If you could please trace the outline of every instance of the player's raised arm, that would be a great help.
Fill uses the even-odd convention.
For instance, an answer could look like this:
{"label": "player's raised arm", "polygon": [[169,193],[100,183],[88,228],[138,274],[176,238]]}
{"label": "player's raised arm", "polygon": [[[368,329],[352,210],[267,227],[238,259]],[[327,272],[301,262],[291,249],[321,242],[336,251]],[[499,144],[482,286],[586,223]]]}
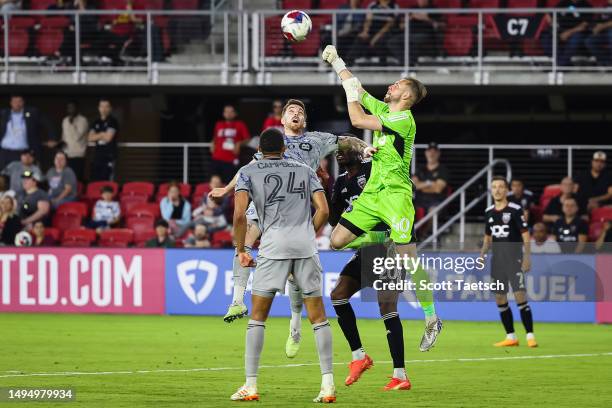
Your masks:
{"label": "player's raised arm", "polygon": [[[224,187],[218,187],[211,190],[208,194],[208,199],[222,198],[224,197],[234,190],[237,183],[239,173],[236,173],[230,182]],[[257,160],[253,159],[249,164],[254,162]]]}

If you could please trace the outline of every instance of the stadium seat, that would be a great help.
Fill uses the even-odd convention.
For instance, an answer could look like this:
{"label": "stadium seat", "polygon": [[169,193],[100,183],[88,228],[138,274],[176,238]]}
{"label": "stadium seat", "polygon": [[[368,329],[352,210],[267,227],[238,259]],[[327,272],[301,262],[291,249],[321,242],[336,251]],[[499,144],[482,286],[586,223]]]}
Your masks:
{"label": "stadium seat", "polygon": [[149,182],[128,182],[123,185],[121,191],[121,196],[132,195],[136,194],[141,195],[146,195],[148,200],[153,196],[155,189],[154,184]]}
{"label": "stadium seat", "polygon": [[41,56],[53,56],[59,53],[61,47],[64,40],[64,30],[56,28],[42,28],[37,32],[36,43],[36,49]]}
{"label": "stadium seat", "polygon": [[32,10],[45,10],[49,9],[50,6],[53,6],[57,4],[57,0],[30,0],[30,7],[28,7]]}
{"label": "stadium seat", "polygon": [[155,230],[151,229],[151,230],[140,231],[138,232],[134,232],[134,242],[136,246],[140,247],[144,247],[144,244],[149,240],[156,237],[156,233]]}
{"label": "stadium seat", "polygon": [[309,57],[318,55],[321,43],[320,35],[320,31],[323,21],[320,17],[316,16],[312,18],[312,31],[304,41],[297,43],[292,43],[291,46],[295,55],[302,57]]}
{"label": "stadium seat", "polygon": [[104,247],[128,247],[132,243],[134,238],[134,234],[132,230],[128,229],[111,229],[103,231],[100,235],[99,246]]}
{"label": "stadium seat", "polygon": [[[161,201],[161,199],[167,195],[168,189],[171,183],[163,183],[159,185],[158,190],[156,197],[157,202]],[[179,186],[180,192],[183,198],[189,199],[191,192],[191,185],[186,183],[180,183]]]}
{"label": "stadium seat", "polygon": [[93,200],[94,202],[100,198],[101,191],[102,187],[106,186],[110,186],[113,190],[113,197],[116,197],[119,189],[117,182],[107,181],[96,181],[88,184],[86,190],[86,198],[89,200]]}
{"label": "stadium seat", "polygon": [[126,227],[131,230],[135,233],[139,231],[146,230],[152,230],[154,227],[154,220],[150,218],[146,217],[129,217],[126,221]]}
{"label": "stadium seat", "polygon": [[540,206],[544,209],[546,208],[551,199],[561,194],[560,184],[553,184],[553,185],[549,185],[545,186],[540,198]]}
{"label": "stadium seat", "polygon": [[193,194],[195,196],[202,196],[207,194],[212,190],[210,184],[211,183],[206,182],[204,183],[200,183],[196,185]]}
{"label": "stadium seat", "polygon": [[349,4],[349,0],[323,0],[325,1],[321,1],[319,5],[319,9],[339,9],[343,6],[347,6]]}
{"label": "stadium seat", "polygon": [[75,213],[70,213],[56,212],[53,217],[52,222],[52,226],[60,230],[61,231],[65,231],[71,229],[77,229],[81,226],[82,218],[79,214]]}
{"label": "stadium seat", "polygon": [[160,208],[158,204],[152,203],[147,203],[143,204],[139,204],[135,205],[127,211],[126,216],[127,218],[134,217],[144,217],[149,218],[154,220],[160,216]]}
{"label": "stadium seat", "polygon": [[233,245],[232,235],[231,231],[224,230],[222,231],[218,231],[212,234],[212,238],[211,245],[213,248],[217,248],[230,247]]}
{"label": "stadium seat", "polygon": [[507,0],[507,8],[537,8],[538,2],[538,0]]}
{"label": "stadium seat", "polygon": [[418,0],[396,0],[396,3],[398,7],[402,9],[415,8],[418,6]]}
{"label": "stadium seat", "polygon": [[449,56],[468,56],[473,44],[473,33],[471,27],[450,27],[445,31],[444,42],[444,48]]}
{"label": "stadium seat", "polygon": [[47,28],[64,29],[70,25],[70,18],[63,16],[45,16],[39,21],[41,28]]}
{"label": "stadium seat", "polygon": [[[28,48],[30,39],[27,29],[11,29],[9,32],[9,56],[24,56]],[[0,49],[4,54],[4,29],[0,34]]]}
{"label": "stadium seat", "polygon": [[612,219],[612,207],[599,207],[601,208],[596,208],[592,210],[590,219],[591,218],[592,222],[600,222],[611,221]]}
{"label": "stadium seat", "polygon": [[462,8],[461,1],[462,0],[433,0],[432,3],[433,8]]}
{"label": "stadium seat", "polygon": [[307,10],[312,8],[312,0],[282,0],[281,4],[281,8],[289,10]]}
{"label": "stadium seat", "polygon": [[591,222],[589,225],[588,240],[592,242],[596,241],[599,237],[603,228],[603,222]]}
{"label": "stadium seat", "polygon": [[63,204],[62,204],[57,208],[55,212],[57,213],[76,214],[84,218],[88,216],[88,209],[86,204],[82,202],[68,202]]}
{"label": "stadium seat", "polygon": [[87,247],[92,245],[96,241],[97,235],[95,230],[83,228],[75,229],[66,230],[63,235],[61,243],[62,246],[66,246]]}
{"label": "stadium seat", "polygon": [[171,0],[171,9],[178,10],[197,10],[199,5],[199,0]]}
{"label": "stadium seat", "polygon": [[277,56],[281,54],[285,47],[286,41],[282,35],[279,27],[281,23],[282,17],[278,16],[269,17],[264,19],[265,31],[265,42],[264,57],[272,57]]}
{"label": "stadium seat", "polygon": [[51,237],[54,241],[59,242],[61,234],[60,230],[56,228],[52,227],[45,227],[45,232],[44,234],[46,238],[48,236]]}
{"label": "stadium seat", "polygon": [[469,3],[469,7],[478,9],[479,8],[498,8],[499,6],[499,0],[470,0]]}
{"label": "stadium seat", "polygon": [[12,17],[9,21],[9,29],[27,29],[31,28],[35,26],[37,22],[35,18],[31,17]]}
{"label": "stadium seat", "polygon": [[128,195],[122,195],[120,199],[121,214],[127,214],[130,210],[132,208],[137,205],[147,203],[148,201],[148,196],[144,194],[139,194],[136,193]]}

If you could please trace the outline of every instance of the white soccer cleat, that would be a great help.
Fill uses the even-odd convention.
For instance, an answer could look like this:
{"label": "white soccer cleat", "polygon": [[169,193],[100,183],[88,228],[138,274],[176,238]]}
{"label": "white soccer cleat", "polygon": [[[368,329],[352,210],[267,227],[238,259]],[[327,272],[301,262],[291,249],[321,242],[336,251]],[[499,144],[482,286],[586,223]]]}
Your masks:
{"label": "white soccer cleat", "polygon": [[259,396],[257,392],[257,387],[244,385],[238,389],[230,398],[234,401],[259,401]]}
{"label": "white soccer cleat", "polygon": [[425,331],[421,340],[419,348],[421,352],[425,352],[430,350],[435,344],[437,340],[438,335],[441,331],[443,326],[442,321],[435,315],[431,317],[426,319]]}
{"label": "white soccer cleat", "polygon": [[320,392],[317,397],[313,400],[313,402],[318,403],[332,403],[336,402],[336,393],[335,386],[331,385],[333,386],[326,386],[321,388]]}

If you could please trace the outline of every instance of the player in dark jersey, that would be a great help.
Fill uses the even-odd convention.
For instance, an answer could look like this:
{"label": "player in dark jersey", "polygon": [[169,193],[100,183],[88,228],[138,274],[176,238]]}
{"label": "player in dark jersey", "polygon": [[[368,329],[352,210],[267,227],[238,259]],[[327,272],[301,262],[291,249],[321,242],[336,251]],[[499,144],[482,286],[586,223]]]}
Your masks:
{"label": "player in dark jersey", "polygon": [[497,176],[492,181],[491,188],[494,204],[487,208],[485,214],[486,220],[481,258],[484,258],[491,246],[493,250],[491,266],[491,281],[498,284],[498,288],[495,292],[496,303],[500,313],[500,317],[507,334],[504,340],[494,344],[497,347],[518,346],[519,342],[514,331],[513,317],[507,300],[508,286],[511,286],[518,306],[523,324],[527,333],[527,343],[529,347],[536,347],[537,345],[533,332],[533,319],[531,309],[527,301],[524,274],[528,272],[531,266],[530,255],[530,238],[522,207],[518,204],[509,202],[507,198],[508,184],[505,178]]}
{"label": "player in dark jersey", "polygon": [[[372,359],[366,354],[362,344],[357,326],[355,314],[348,299],[370,283],[362,281],[362,275],[363,263],[367,263],[371,256],[386,256],[386,250],[380,245],[369,249],[359,248],[343,269],[338,281],[331,294],[332,304],[338,317],[338,322],[352,351],[352,360],[349,366],[349,374],[345,381],[345,385],[350,385],[357,381],[363,373],[373,365]],[[359,154],[352,150],[345,150],[339,149],[336,156],[339,165],[347,171],[339,175],[335,183],[331,200],[329,221],[332,226],[337,224],[342,214],[361,193],[370,175],[372,165],[370,161],[364,162]],[[397,311],[398,293],[379,292],[379,307],[387,332],[387,336],[390,352],[394,365],[392,380],[384,389],[391,390],[405,390],[410,389],[410,383],[405,373],[403,332],[402,324]],[[371,232],[369,241],[373,243],[382,243],[388,233],[389,227],[383,223],[379,223]]]}

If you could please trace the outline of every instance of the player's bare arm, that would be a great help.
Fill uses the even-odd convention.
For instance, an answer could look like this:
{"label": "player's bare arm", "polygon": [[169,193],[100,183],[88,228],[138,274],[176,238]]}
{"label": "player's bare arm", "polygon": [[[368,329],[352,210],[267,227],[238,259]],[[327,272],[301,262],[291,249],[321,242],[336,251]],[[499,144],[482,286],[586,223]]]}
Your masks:
{"label": "player's bare arm", "polygon": [[483,243],[480,254],[480,258],[484,259],[484,258],[488,252],[492,241],[492,236],[490,235],[485,234],[483,237]]}
{"label": "player's bare arm", "polygon": [[317,231],[324,226],[328,219],[329,215],[329,210],[326,197],[324,191],[316,191],[312,196],[312,204],[315,209],[315,213],[313,217],[313,222],[315,231]]}
{"label": "player's bare arm", "polygon": [[529,231],[522,232],[523,248],[523,254],[521,270],[525,273],[529,272],[531,268],[531,250],[530,235]]}
{"label": "player's bare arm", "polygon": [[239,191],[235,193],[235,203],[233,219],[234,229],[234,237],[240,263],[242,266],[247,267],[253,262],[252,257],[245,251],[245,241],[247,226],[246,210],[249,202],[249,197],[247,191]]}
{"label": "player's bare arm", "polygon": [[[238,173],[237,172],[230,182],[224,187],[220,187],[212,189],[209,193],[208,196],[209,199],[217,199],[222,198],[226,196],[233,191],[236,185],[238,177]],[[254,158],[250,163],[252,163],[256,161]]]}

